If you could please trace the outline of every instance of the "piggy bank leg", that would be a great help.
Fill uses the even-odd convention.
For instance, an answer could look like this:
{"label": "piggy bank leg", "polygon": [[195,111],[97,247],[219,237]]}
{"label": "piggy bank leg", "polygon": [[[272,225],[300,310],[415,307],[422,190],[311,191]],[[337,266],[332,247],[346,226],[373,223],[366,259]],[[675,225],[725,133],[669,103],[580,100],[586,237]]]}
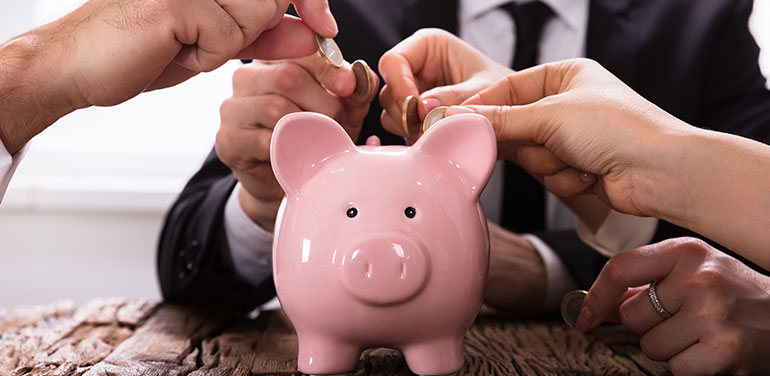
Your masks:
{"label": "piggy bank leg", "polygon": [[463,346],[462,337],[456,338],[437,339],[404,347],[402,351],[408,366],[413,373],[424,376],[429,375],[452,375],[457,373],[463,366]]}
{"label": "piggy bank leg", "polygon": [[347,374],[356,370],[361,351],[359,347],[326,339],[310,335],[312,336],[299,336],[298,370],[303,373],[313,375],[332,375]]}

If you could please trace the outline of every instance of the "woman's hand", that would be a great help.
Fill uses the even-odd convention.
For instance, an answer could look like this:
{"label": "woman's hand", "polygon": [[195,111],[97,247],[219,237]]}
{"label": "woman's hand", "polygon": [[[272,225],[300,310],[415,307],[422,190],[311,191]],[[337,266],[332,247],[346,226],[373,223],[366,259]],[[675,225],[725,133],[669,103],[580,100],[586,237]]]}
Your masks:
{"label": "woman's hand", "polygon": [[[658,148],[661,136],[675,131],[684,132],[690,128],[642,98],[595,62],[585,59],[576,59],[539,66],[507,76],[488,88],[465,101],[463,105],[488,117],[494,126],[501,156],[516,162],[535,175],[545,175],[544,183],[547,189],[561,196],[569,196],[590,190],[620,210],[632,214],[651,214],[639,199],[637,192],[651,182],[641,180],[652,166],[667,165],[665,150]],[[655,162],[646,157],[655,152]],[[449,116],[463,109],[451,109]],[[600,176],[598,180],[582,172]]]}
{"label": "woman's hand", "polygon": [[631,214],[657,217],[702,234],[731,249],[741,250],[743,256],[766,268],[770,267],[770,253],[766,250],[770,241],[770,174],[763,173],[770,170],[770,147],[741,137],[695,128],[677,119],[641,97],[597,63],[586,59],[575,59],[539,66],[509,75],[463,103],[463,107],[452,108],[445,114],[473,111],[486,115],[495,128],[500,155],[515,161],[534,175],[543,175],[546,188],[562,197],[587,192],[594,194],[617,210]]}
{"label": "woman's hand", "polygon": [[422,120],[434,107],[456,105],[504,76],[514,71],[492,60],[457,37],[443,30],[437,29],[423,29],[401,42],[383,55],[379,63],[379,70],[386,84],[380,94],[380,100],[383,110],[381,121],[383,128],[395,134],[404,135],[401,119],[403,101],[408,96],[418,96],[421,100],[418,106],[419,115]]}
{"label": "woman's hand", "polygon": [[[723,373],[734,374],[764,374],[770,371],[770,358],[766,355],[770,344],[770,278],[759,274],[737,260],[713,248],[701,240],[690,238],[678,238],[647,246],[615,256],[606,264],[586,297],[576,327],[582,331],[596,326],[608,319],[618,319],[627,329],[642,335],[641,346],[644,353],[653,360],[668,361],[673,375],[693,375]],[[661,305],[670,314],[661,314],[654,310],[648,287],[651,282],[656,282],[655,291]]]}

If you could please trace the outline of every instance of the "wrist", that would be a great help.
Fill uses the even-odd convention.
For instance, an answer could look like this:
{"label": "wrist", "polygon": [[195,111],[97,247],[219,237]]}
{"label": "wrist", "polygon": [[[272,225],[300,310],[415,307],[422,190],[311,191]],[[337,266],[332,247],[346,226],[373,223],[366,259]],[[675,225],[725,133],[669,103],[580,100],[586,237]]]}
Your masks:
{"label": "wrist", "polygon": [[247,190],[242,187],[240,187],[238,194],[239,202],[245,214],[258,225],[269,232],[273,232],[278,209],[281,201],[264,201],[254,198]]}
{"label": "wrist", "polygon": [[24,146],[29,140],[62,117],[78,108],[74,103],[71,93],[64,89],[69,86],[66,82],[69,73],[61,67],[67,67],[62,62],[67,60],[64,50],[56,38],[46,34],[45,26],[16,37],[0,46],[0,99],[0,138],[10,154],[14,154]]}
{"label": "wrist", "polygon": [[701,130],[663,112],[664,118],[654,120],[647,136],[630,148],[635,154],[631,159],[633,167],[633,196],[629,198],[639,209],[639,215],[654,217],[670,221],[684,213],[689,192],[689,188],[686,179],[691,162],[697,162],[691,153],[695,145],[702,136]]}

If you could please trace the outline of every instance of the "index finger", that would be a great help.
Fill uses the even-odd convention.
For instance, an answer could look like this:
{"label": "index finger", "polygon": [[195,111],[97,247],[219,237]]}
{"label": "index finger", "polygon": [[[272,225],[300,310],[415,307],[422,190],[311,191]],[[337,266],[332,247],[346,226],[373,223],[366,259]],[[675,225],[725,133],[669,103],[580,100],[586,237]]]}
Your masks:
{"label": "index finger", "polygon": [[607,262],[589,291],[583,303],[578,321],[577,329],[583,331],[596,326],[616,312],[619,302],[629,288],[642,286],[654,281],[660,281],[670,274],[679,259],[676,249],[678,245],[677,239],[670,239],[662,242],[638,248],[615,256]]}
{"label": "index finger", "polygon": [[379,62],[378,69],[386,85],[388,86],[391,98],[396,101],[400,101],[409,96],[419,97],[420,93],[415,80],[414,72],[418,72],[424,63],[426,57],[427,43],[426,39],[412,36],[404,40],[392,48],[383,55]]}
{"label": "index finger", "polygon": [[284,15],[280,23],[275,27],[262,33],[254,42],[239,52],[234,58],[241,59],[266,59],[270,60],[279,59],[297,58],[310,55],[317,51],[315,44],[315,33],[299,18],[288,15]]}

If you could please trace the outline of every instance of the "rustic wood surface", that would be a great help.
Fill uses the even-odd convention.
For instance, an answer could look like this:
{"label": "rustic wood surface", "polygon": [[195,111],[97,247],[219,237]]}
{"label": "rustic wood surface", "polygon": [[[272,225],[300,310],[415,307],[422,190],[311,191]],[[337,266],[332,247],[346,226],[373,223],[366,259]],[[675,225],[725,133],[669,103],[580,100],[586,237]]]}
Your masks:
{"label": "rustic wood surface", "polygon": [[[0,309],[0,375],[269,375],[296,375],[297,340],[292,328],[281,311],[265,311],[255,319],[209,310],[136,300],[110,299],[95,301],[80,307],[64,303],[28,308]],[[604,326],[586,336],[570,329],[557,320],[517,320],[481,315],[466,336],[464,375],[655,375],[668,373],[667,365],[646,359],[638,347],[639,338],[617,326]],[[411,375],[399,352],[387,349],[374,349],[363,354],[355,375]]]}

